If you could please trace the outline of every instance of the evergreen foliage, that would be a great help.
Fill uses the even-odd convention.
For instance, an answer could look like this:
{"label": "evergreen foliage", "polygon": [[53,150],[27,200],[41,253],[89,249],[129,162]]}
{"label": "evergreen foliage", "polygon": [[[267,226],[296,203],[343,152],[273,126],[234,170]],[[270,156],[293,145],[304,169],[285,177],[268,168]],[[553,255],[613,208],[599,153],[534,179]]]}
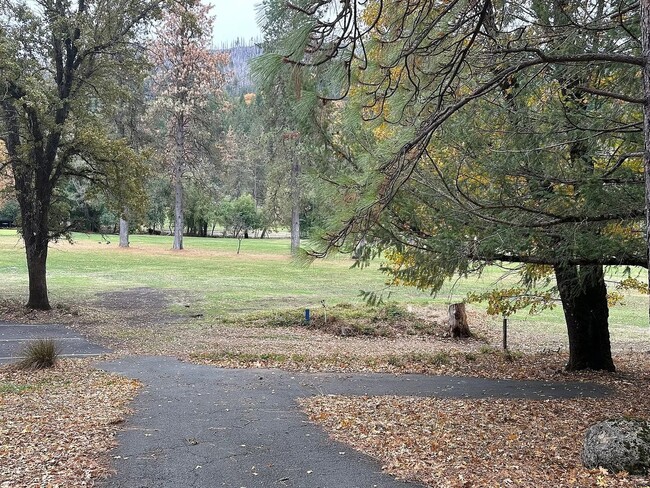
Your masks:
{"label": "evergreen foliage", "polygon": [[[312,73],[319,96],[325,101],[345,99],[330,138],[350,160],[347,171],[332,176],[331,198],[337,211],[324,231],[315,255],[356,250],[363,259],[384,251],[391,263],[386,269],[397,283],[435,290],[454,275],[477,272],[490,263],[518,263],[523,286],[502,295],[506,301],[532,295],[537,285],[554,285],[548,278],[553,275],[565,310],[571,347],[570,369],[613,369],[607,331],[607,309],[603,265],[648,266],[645,236],[642,106],[644,95],[640,81],[639,8],[635,2],[595,0],[572,2],[483,1],[409,2],[376,0],[368,2],[307,1],[293,7],[295,23],[300,25],[273,56],[266,57],[263,72],[272,74],[278,59]],[[537,293],[541,301],[521,298],[519,305],[542,305],[549,300],[548,287]]]}

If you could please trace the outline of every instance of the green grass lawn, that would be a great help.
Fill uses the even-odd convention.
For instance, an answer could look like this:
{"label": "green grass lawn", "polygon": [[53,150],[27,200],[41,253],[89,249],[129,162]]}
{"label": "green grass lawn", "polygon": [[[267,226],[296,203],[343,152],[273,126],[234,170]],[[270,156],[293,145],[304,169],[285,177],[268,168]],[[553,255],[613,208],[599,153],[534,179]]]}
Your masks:
{"label": "green grass lawn", "polygon": [[[131,237],[131,249],[119,249],[116,237],[74,233],[72,246],[65,242],[51,244],[48,260],[48,285],[52,302],[76,302],[92,299],[97,292],[121,290],[140,287],[151,287],[181,291],[202,302],[208,316],[235,314],[268,309],[293,307],[310,308],[319,307],[322,299],[328,304],[344,302],[360,303],[359,290],[383,290],[386,277],[377,271],[377,266],[365,269],[349,269],[353,261],[343,258],[318,261],[310,266],[298,265],[290,258],[288,239],[243,240],[240,255],[236,254],[238,243],[236,239],[218,238],[185,238],[185,251],[171,252],[172,238],[165,236],[136,235]],[[21,298],[26,297],[27,277],[24,249],[15,232],[3,229],[0,233],[0,292],[4,297]],[[393,290],[392,297],[403,302],[425,303],[431,300],[430,295],[413,289],[400,288]]]}
{"label": "green grass lawn", "polygon": [[[172,238],[168,236],[131,235],[131,249],[119,249],[117,236],[74,233],[73,245],[63,242],[51,244],[48,262],[48,281],[51,302],[55,304],[82,303],[93,300],[98,292],[123,290],[140,287],[150,287],[173,290],[202,307],[206,320],[252,312],[291,308],[319,308],[323,299],[328,306],[343,302],[361,304],[360,290],[380,292],[386,288],[385,281],[387,277],[378,271],[379,261],[365,269],[351,268],[353,262],[347,257],[319,260],[308,266],[296,264],[289,256],[289,239],[242,240],[241,253],[237,255],[237,239],[185,237],[185,251],[171,252]],[[487,269],[480,278],[459,279],[447,286],[435,296],[410,288],[391,288],[389,299],[401,303],[445,305],[463,299],[467,293],[485,291],[496,284],[504,271],[496,267]],[[0,295],[5,298],[26,299],[27,275],[23,245],[14,230],[0,230]],[[647,330],[647,296],[628,292],[624,304],[612,308],[610,318],[612,328]],[[565,328],[560,306],[536,316],[530,316],[524,311],[511,318],[511,324],[560,332]]]}

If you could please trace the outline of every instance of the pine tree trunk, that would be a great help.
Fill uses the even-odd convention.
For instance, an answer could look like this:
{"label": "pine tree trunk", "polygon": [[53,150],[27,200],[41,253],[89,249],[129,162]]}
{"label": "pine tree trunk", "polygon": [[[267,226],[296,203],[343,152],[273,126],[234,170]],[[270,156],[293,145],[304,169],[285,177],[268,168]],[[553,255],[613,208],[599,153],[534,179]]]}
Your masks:
{"label": "pine tree trunk", "polygon": [[579,266],[566,266],[556,265],[554,269],[562,303],[568,331],[569,345],[569,361],[565,368],[569,371],[576,371],[585,369],[615,371],[615,367],[612,358],[608,327],[608,313],[607,292],[604,276],[603,267],[599,265]]}
{"label": "pine tree trunk", "polygon": [[127,219],[128,212],[125,207],[123,215],[119,218],[119,247],[124,248],[129,248],[129,225]]}
{"label": "pine tree trunk", "polygon": [[[644,101],[643,107],[644,121],[644,157],[645,199],[646,225],[646,247],[650,250],[650,2],[643,0],[639,2],[640,8],[640,27],[642,46],[642,58],[644,62],[642,69]],[[648,256],[649,261],[648,266],[648,278],[650,284],[650,252]],[[650,315],[650,301],[648,310]]]}
{"label": "pine tree trunk", "polygon": [[291,223],[291,251],[292,255],[296,255],[300,246],[300,208],[301,192],[298,179],[300,172],[300,163],[294,155],[291,170],[290,185],[292,189],[292,200]]}

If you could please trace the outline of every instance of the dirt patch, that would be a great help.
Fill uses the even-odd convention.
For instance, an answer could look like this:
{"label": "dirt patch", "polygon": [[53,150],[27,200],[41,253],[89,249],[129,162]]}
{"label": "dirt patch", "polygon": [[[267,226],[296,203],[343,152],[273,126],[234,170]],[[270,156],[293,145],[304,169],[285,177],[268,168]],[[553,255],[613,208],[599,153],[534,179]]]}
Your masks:
{"label": "dirt patch", "polygon": [[134,288],[121,291],[103,292],[97,294],[99,305],[110,310],[134,311],[147,310],[164,310],[167,306],[170,300],[169,294],[163,290],[146,287]]}
{"label": "dirt patch", "polygon": [[[95,300],[63,305],[56,304],[51,310],[41,311],[28,309],[18,300],[0,300],[0,321],[23,324],[53,324],[64,325],[73,329],[93,342],[103,345],[118,353],[179,354],[185,349],[192,349],[191,342],[193,334],[188,331],[188,327],[194,328],[197,321],[203,318],[202,303],[197,302],[196,298],[183,291],[142,287],[117,291],[97,293]],[[180,334],[184,340],[180,343],[176,342]]]}
{"label": "dirt patch", "polygon": [[[189,317],[202,316],[201,312],[191,305],[193,300],[181,291],[173,290],[165,290],[147,287],[139,287],[119,291],[103,292],[97,294],[96,306],[109,312],[119,312],[118,316],[126,323],[134,326],[143,325],[169,325],[183,320]],[[176,310],[169,308],[174,306]]]}

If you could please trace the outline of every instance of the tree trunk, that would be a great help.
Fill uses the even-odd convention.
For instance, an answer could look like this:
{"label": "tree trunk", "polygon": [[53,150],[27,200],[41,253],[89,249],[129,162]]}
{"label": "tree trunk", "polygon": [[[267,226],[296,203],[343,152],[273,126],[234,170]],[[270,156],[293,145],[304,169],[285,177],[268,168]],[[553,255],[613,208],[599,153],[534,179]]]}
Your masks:
{"label": "tree trunk", "polygon": [[300,209],[301,191],[298,179],[300,172],[300,164],[297,157],[294,154],[291,170],[290,183],[292,194],[291,227],[291,254],[296,255],[300,246]]}
{"label": "tree trunk", "polygon": [[471,337],[471,332],[468,325],[467,316],[464,303],[457,303],[455,304],[451,304],[448,309],[449,319],[448,319],[450,330],[450,335],[454,338],[467,338]]}
{"label": "tree trunk", "polygon": [[124,248],[129,248],[129,225],[127,220],[128,212],[125,207],[123,214],[119,220],[119,247]]}
{"label": "tree trunk", "polygon": [[[47,310],[51,308],[49,303],[46,276],[46,266],[49,237],[49,213],[53,187],[56,183],[50,172],[56,153],[61,132],[53,131],[50,136],[48,148],[54,148],[50,151],[44,153],[42,145],[38,146],[30,155],[26,154],[21,142],[20,116],[15,104],[5,97],[0,103],[4,125],[4,141],[13,173],[15,193],[20,206],[21,218],[21,230],[25,245],[29,284],[29,295],[27,307],[35,309]],[[44,137],[39,124],[31,123],[32,139],[42,141]],[[63,123],[66,111],[62,108],[57,114],[57,122]],[[35,111],[29,111],[34,118]],[[29,159],[23,162],[23,157]]]}
{"label": "tree trunk", "polygon": [[26,307],[41,310],[51,310],[48,297],[46,273],[46,266],[48,247],[48,240],[47,236],[39,236],[37,235],[25,240],[29,283],[29,298]]}
{"label": "tree trunk", "polygon": [[173,250],[183,250],[183,231],[184,227],[183,204],[183,187],[182,183],[183,167],[185,154],[185,135],[182,117],[179,116],[176,129],[176,160],[174,161],[173,178],[175,198],[174,215],[174,231]]}
{"label": "tree trunk", "polygon": [[22,233],[25,244],[29,283],[29,297],[26,307],[41,310],[51,310],[48,295],[46,268],[49,239],[49,216],[51,188],[45,180],[48,176],[40,171],[36,172],[37,186],[36,191],[30,189],[22,171],[18,171],[14,167],[14,176],[16,184],[16,193],[20,204],[22,219]]}
{"label": "tree trunk", "polygon": [[[647,250],[650,249],[650,2],[643,0],[639,2],[640,8],[640,27],[642,46],[642,56],[644,63],[642,69],[644,101],[643,107],[644,121],[643,127],[644,141],[644,163],[645,193],[646,231],[646,244]],[[649,252],[648,275],[650,285],[650,254]],[[648,311],[650,317],[650,300]]]}
{"label": "tree trunk", "polygon": [[178,171],[174,181],[175,201],[175,205],[174,210],[175,214],[174,225],[174,231],[173,250],[183,250],[183,229],[184,225],[183,220],[183,193],[182,180],[180,175],[180,171]]}
{"label": "tree trunk", "polygon": [[569,345],[569,359],[566,369],[572,371],[588,369],[597,370],[616,371],[612,358],[608,327],[608,313],[607,292],[602,265],[574,266],[566,266],[556,265],[554,269],[562,303],[568,331]]}
{"label": "tree trunk", "polygon": [[[42,192],[36,192],[36,195],[30,194],[28,190],[23,190],[25,182],[17,176],[17,171],[15,175],[17,195],[21,209],[22,221],[22,233],[25,244],[29,283],[29,297],[26,307],[41,310],[50,310],[46,274],[46,267],[49,239],[49,196]],[[42,187],[47,186],[41,182]]]}

